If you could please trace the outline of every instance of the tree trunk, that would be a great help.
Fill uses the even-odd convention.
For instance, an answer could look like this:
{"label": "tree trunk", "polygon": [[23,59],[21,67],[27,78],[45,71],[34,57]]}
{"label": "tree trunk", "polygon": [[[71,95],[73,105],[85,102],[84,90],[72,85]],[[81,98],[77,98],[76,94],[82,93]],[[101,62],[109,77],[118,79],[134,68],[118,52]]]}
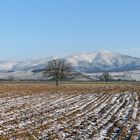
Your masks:
{"label": "tree trunk", "polygon": [[56,79],[56,86],[58,86],[58,79]]}

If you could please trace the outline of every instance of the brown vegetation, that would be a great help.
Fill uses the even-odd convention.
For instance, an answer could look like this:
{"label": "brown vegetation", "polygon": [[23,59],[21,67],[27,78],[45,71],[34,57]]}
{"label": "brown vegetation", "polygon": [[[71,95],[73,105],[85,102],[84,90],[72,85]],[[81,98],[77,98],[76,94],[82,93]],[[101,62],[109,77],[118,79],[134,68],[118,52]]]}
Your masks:
{"label": "brown vegetation", "polygon": [[88,84],[62,85],[58,87],[51,84],[41,83],[16,83],[12,84],[2,83],[0,85],[0,140],[6,140],[11,138],[22,139],[47,139],[51,140],[58,139],[69,139],[67,138],[76,139],[74,138],[83,139],[100,139],[98,138],[111,139],[115,138],[120,140],[127,139],[137,139],[140,135],[139,129],[140,125],[140,96],[139,92],[140,90],[140,86],[135,84],[132,85],[128,84]]}

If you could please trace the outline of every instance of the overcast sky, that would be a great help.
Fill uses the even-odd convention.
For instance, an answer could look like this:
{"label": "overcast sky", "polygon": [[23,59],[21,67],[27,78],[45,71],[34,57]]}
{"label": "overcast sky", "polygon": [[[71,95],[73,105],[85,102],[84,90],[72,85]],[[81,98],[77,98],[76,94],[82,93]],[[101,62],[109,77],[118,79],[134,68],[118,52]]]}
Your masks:
{"label": "overcast sky", "polygon": [[127,54],[134,56],[140,57],[140,0],[73,0],[1,0],[0,3],[0,59],[23,59],[40,58],[51,56],[66,56],[75,53],[88,52],[92,52],[100,50],[110,50],[116,52]]}

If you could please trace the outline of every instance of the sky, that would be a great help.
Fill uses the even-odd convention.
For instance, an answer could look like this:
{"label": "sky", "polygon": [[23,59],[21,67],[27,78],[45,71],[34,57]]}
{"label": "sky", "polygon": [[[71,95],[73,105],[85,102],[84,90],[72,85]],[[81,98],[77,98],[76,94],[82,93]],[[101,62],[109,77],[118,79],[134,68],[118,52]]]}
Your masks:
{"label": "sky", "polygon": [[93,51],[109,50],[115,52],[126,54],[133,56],[140,57],[140,0],[73,0],[0,0],[0,60],[5,59],[21,59],[19,60],[28,59],[41,58],[45,57],[54,56],[66,56],[74,53],[95,52]]}

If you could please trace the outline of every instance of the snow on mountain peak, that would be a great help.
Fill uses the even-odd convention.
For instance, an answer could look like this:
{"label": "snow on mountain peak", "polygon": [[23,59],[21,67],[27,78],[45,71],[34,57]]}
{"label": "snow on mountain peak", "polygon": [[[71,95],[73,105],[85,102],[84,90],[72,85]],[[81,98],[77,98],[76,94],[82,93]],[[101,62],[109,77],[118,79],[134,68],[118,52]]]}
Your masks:
{"label": "snow on mountain peak", "polygon": [[[96,72],[113,71],[117,72],[122,71],[140,70],[140,58],[133,57],[125,55],[112,52],[104,50],[104,51],[93,52],[87,53],[74,54],[66,57],[64,58],[67,62],[71,63],[75,70],[79,72],[92,73]],[[21,74],[24,79],[26,76],[30,78],[31,77],[27,76],[28,74],[34,77],[35,76],[40,76],[42,71],[46,66],[48,61],[54,59],[59,58],[57,57],[48,57],[50,58],[37,59],[33,60],[19,61],[0,61],[0,74],[4,77],[9,74],[10,77],[18,75],[19,79]],[[22,75],[26,75],[25,77]]]}
{"label": "snow on mountain peak", "polygon": [[11,69],[13,66],[17,64],[17,62],[15,61],[0,61],[0,70],[3,71]]}
{"label": "snow on mountain peak", "polygon": [[117,54],[113,53],[109,51],[98,51],[100,52],[85,53],[79,54],[75,54],[67,57],[68,62],[72,63],[73,64],[75,65],[73,66],[77,66],[79,62],[80,60],[80,62],[85,61],[83,62],[91,63],[96,60],[96,61],[103,60],[101,61],[106,61],[106,63],[111,64],[111,61],[114,56],[115,58]]}
{"label": "snow on mountain peak", "polygon": [[104,50],[106,51],[101,51],[89,53],[85,53],[72,55],[66,58],[68,62],[72,63],[74,65],[72,66],[78,67],[76,68],[85,72],[86,71],[94,72],[101,71],[118,71],[118,70],[120,71],[136,69],[140,69],[140,58],[137,58],[121,54],[112,52],[110,51],[108,51]]}

